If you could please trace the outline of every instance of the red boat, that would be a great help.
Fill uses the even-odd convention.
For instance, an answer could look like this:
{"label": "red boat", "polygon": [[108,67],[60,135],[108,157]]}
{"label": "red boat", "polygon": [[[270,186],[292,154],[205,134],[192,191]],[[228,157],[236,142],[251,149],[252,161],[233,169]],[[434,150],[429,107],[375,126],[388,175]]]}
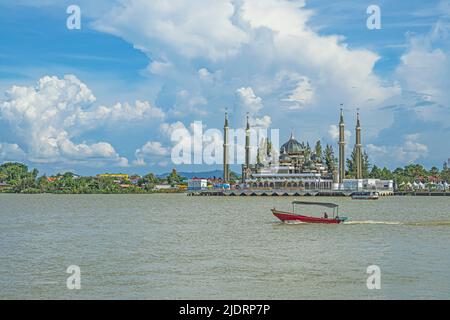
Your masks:
{"label": "red boat", "polygon": [[[292,202],[293,206],[293,212],[288,212],[276,210],[275,208],[271,210],[274,215],[279,219],[284,222],[316,223],[333,224],[338,224],[343,222],[347,220],[347,217],[338,217],[338,205],[331,203],[309,202],[297,201]],[[331,217],[328,216],[328,213],[325,212],[322,217],[317,217],[302,215],[295,213],[296,205],[311,206],[320,206],[334,210]]]}

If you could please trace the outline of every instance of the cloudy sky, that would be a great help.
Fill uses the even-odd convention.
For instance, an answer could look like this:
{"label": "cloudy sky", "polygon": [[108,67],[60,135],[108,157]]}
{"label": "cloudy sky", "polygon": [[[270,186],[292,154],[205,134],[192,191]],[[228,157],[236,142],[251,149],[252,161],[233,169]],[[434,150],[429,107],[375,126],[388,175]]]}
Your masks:
{"label": "cloudy sky", "polygon": [[[208,0],[34,1],[20,0],[15,2],[0,0],[0,136],[0,161],[22,161],[48,174],[63,171],[91,174],[101,171],[139,173],[169,171],[174,165],[171,161],[171,133],[178,128],[191,132],[193,121],[202,121],[207,128],[222,128],[225,108],[229,109],[231,126],[241,127],[248,111],[253,125],[279,129],[282,142],[294,131],[298,140],[336,144],[336,127],[340,103],[344,104],[350,146],[354,143],[355,109],[360,108],[363,130],[363,143],[373,163],[393,168],[413,162],[440,167],[450,155],[450,1],[423,1],[225,0]],[[76,3],[81,9],[81,30],[68,30],[66,7]],[[373,4],[381,8],[381,30],[368,30],[366,23],[368,6]],[[179,170],[202,171],[221,167],[206,165],[184,166]]]}

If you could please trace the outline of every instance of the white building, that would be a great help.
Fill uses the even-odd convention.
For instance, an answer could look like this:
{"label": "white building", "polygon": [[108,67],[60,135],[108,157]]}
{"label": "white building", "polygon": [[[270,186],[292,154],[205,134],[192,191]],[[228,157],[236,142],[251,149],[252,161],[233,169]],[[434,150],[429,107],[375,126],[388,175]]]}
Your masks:
{"label": "white building", "polygon": [[202,190],[207,189],[207,179],[192,178],[194,179],[188,179],[188,190]]}
{"label": "white building", "polygon": [[393,191],[394,187],[394,185],[393,180],[366,179],[344,179],[343,184],[343,189],[346,190],[376,190]]}

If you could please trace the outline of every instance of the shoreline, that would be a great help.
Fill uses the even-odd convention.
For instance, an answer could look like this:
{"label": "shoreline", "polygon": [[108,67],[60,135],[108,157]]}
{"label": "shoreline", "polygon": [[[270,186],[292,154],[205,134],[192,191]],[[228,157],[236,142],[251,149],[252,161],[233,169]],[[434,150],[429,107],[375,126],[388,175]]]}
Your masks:
{"label": "shoreline", "polygon": [[[300,192],[296,191],[284,192],[253,190],[247,190],[246,192],[220,191],[175,191],[169,192],[165,191],[151,192],[126,192],[106,193],[102,192],[82,193],[47,192],[30,193],[18,192],[0,192],[0,195],[6,194],[21,195],[99,195],[145,195],[168,194],[183,194],[187,196],[202,197],[218,197],[216,196],[225,197],[275,197],[350,197],[353,191],[345,192],[347,193],[339,192],[330,192],[326,193],[322,192]],[[393,192],[389,194],[380,195],[383,197],[441,197],[450,196],[450,191],[448,192]]]}

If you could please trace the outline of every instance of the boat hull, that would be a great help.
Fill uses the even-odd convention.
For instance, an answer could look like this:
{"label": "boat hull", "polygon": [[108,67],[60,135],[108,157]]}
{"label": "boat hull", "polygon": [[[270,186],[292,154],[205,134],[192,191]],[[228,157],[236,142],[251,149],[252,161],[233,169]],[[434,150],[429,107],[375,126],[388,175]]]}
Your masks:
{"label": "boat hull", "polygon": [[379,196],[352,196],[352,199],[355,200],[378,200],[379,198]]}
{"label": "boat hull", "polygon": [[311,223],[332,224],[338,224],[343,222],[345,220],[339,219],[321,218],[305,216],[276,210],[272,208],[272,213],[279,219],[284,222],[292,222]]}

